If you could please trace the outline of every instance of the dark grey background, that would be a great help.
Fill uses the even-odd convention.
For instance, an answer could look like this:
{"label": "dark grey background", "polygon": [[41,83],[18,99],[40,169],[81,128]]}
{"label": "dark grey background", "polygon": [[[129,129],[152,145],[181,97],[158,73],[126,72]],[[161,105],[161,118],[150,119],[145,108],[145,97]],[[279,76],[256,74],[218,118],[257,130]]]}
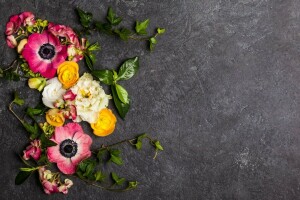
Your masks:
{"label": "dark grey background", "polygon": [[[5,25],[10,15],[31,10],[37,17],[78,28],[76,15],[73,9],[77,6],[92,12],[97,19],[104,19],[108,6],[112,6],[120,16],[124,17],[124,26],[132,27],[135,20],[151,19],[150,31],[158,26],[165,27],[167,31],[159,40],[156,50],[151,54],[144,43],[133,41],[126,43],[116,38],[95,34],[90,37],[92,41],[100,41],[103,50],[97,54],[97,68],[115,68],[128,57],[140,56],[140,70],[136,77],[124,83],[132,99],[132,106],[125,121],[118,118],[117,128],[114,134],[105,138],[94,138],[93,147],[108,144],[146,132],[159,139],[165,148],[156,160],[152,160],[153,152],[149,145],[139,152],[128,146],[122,146],[125,164],[121,167],[107,166],[126,178],[139,180],[140,184],[136,190],[125,193],[114,193],[95,188],[73,179],[75,184],[66,196],[59,194],[47,197],[43,192],[36,177],[31,177],[24,185],[14,186],[14,177],[22,164],[15,154],[21,153],[27,142],[26,133],[17,121],[8,111],[7,106],[11,99],[12,91],[17,90],[26,101],[26,105],[34,105],[39,96],[38,92],[28,89],[25,82],[14,83],[0,80],[1,95],[0,110],[1,115],[0,164],[1,169],[0,182],[1,199],[63,199],[237,199],[299,199],[300,191],[300,107],[299,103],[300,71],[300,2],[296,0],[149,0],[63,1],[52,0],[42,1],[20,1],[0,0],[0,33],[5,32]],[[2,33],[0,44],[0,63],[7,65],[15,58],[15,52],[7,47]],[[85,131],[90,132],[89,127],[85,125]],[[82,71],[86,70],[85,66],[81,63]],[[17,110],[22,114],[23,108]]]}

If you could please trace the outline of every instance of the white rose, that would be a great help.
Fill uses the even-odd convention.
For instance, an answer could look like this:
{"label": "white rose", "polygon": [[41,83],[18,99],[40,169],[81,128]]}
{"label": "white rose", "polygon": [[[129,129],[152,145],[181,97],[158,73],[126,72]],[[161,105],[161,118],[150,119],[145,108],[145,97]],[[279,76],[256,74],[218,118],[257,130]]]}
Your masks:
{"label": "white rose", "polygon": [[61,83],[59,81],[57,77],[56,77],[47,81],[47,83],[43,91],[42,96],[42,100],[45,106],[49,107],[50,108],[54,108],[54,103],[63,99],[63,95],[64,95],[66,91],[63,87]]}
{"label": "white rose", "polygon": [[95,123],[97,119],[99,111],[108,106],[109,100],[111,97],[110,95],[106,95],[104,91],[100,85],[98,81],[93,80],[93,78],[91,74],[87,73],[85,73],[79,80],[76,85],[71,88],[72,92],[77,95],[75,99],[75,104],[78,117],[75,121],[79,121],[81,120],[86,121],[90,123]]}

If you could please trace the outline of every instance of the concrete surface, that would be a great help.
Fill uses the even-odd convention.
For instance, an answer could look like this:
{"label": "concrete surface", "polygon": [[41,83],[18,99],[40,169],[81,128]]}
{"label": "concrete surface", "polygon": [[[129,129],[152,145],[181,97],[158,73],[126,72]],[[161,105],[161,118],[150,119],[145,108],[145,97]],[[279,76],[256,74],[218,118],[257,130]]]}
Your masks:
{"label": "concrete surface", "polygon": [[[106,138],[94,138],[94,147],[133,137],[137,134],[145,132],[160,140],[165,149],[156,160],[152,160],[153,153],[148,144],[139,152],[127,146],[122,146],[124,166],[120,167],[108,166],[123,176],[140,182],[138,189],[125,193],[113,193],[89,186],[75,179],[75,184],[68,195],[60,195],[45,196],[36,177],[32,177],[21,186],[14,186],[14,179],[19,167],[23,166],[17,155],[26,145],[26,133],[17,121],[8,111],[7,106],[11,99],[12,91],[19,90],[27,105],[34,105],[39,96],[37,92],[28,89],[25,82],[14,83],[0,80],[0,112],[1,116],[0,159],[1,174],[0,172],[1,199],[81,199],[145,199],[149,200],[204,199],[230,199],[255,200],[300,199],[300,97],[299,93],[300,85],[300,1],[296,0],[132,0],[81,1],[34,0],[20,1],[0,0],[0,33],[4,32],[6,23],[10,15],[31,10],[36,16],[77,28],[77,19],[74,9],[77,5],[85,10],[90,11],[99,19],[104,19],[108,6],[112,6],[120,16],[124,17],[124,26],[131,27],[135,19],[140,20],[150,18],[150,31],[158,26],[165,27],[167,31],[159,40],[156,50],[152,54],[147,50],[144,43],[134,41],[126,43],[118,39],[96,34],[92,35],[91,40],[100,42],[103,50],[97,54],[97,68],[115,68],[126,58],[137,56],[141,57],[139,74],[131,80],[123,83],[132,98],[132,106],[125,121],[118,118],[117,130],[113,135]],[[14,51],[6,47],[3,33],[0,42],[0,64],[8,64],[15,58]],[[81,62],[82,71],[87,70]],[[84,130],[90,131],[87,125]]]}

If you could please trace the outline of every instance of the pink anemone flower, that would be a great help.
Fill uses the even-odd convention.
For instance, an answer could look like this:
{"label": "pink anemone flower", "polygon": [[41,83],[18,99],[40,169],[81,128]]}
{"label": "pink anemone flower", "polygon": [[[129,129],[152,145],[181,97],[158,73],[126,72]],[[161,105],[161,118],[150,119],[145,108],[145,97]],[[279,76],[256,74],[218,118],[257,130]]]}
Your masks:
{"label": "pink anemone flower", "polygon": [[57,166],[62,173],[67,174],[71,174],[75,173],[77,165],[83,160],[91,156],[90,147],[92,143],[92,140],[90,136],[84,133],[80,125],[76,123],[70,123],[62,127],[56,127],[54,135],[50,139],[58,144],[52,147],[48,147],[47,151],[47,155],[50,162],[57,163]]}
{"label": "pink anemone flower", "polygon": [[59,40],[54,36],[45,30],[42,34],[36,33],[32,34],[28,37],[28,41],[23,50],[22,55],[28,63],[31,70],[35,73],[39,72],[43,77],[48,78],[53,78],[59,65],[66,60],[67,54],[67,50],[66,46],[60,44]]}

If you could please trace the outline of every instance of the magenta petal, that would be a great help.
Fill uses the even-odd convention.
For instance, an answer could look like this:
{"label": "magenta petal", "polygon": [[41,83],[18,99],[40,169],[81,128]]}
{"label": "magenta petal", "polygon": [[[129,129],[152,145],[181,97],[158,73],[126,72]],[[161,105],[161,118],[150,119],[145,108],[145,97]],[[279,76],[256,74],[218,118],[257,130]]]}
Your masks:
{"label": "magenta petal", "polygon": [[47,156],[50,162],[55,162],[55,163],[59,162],[63,162],[65,159],[66,158],[62,156],[59,150],[59,145],[55,145],[57,146],[49,147],[47,149]]}
{"label": "magenta petal", "polygon": [[74,134],[70,132],[66,126],[62,127],[56,127],[55,129],[55,133],[52,137],[52,140],[59,144],[60,143],[65,140],[68,139],[72,139],[73,135]]}
{"label": "magenta petal", "polygon": [[65,159],[63,162],[59,162],[58,161],[57,166],[62,173],[67,174],[71,174],[75,173],[76,169],[76,165],[72,163],[71,159],[67,158],[69,159]]}

